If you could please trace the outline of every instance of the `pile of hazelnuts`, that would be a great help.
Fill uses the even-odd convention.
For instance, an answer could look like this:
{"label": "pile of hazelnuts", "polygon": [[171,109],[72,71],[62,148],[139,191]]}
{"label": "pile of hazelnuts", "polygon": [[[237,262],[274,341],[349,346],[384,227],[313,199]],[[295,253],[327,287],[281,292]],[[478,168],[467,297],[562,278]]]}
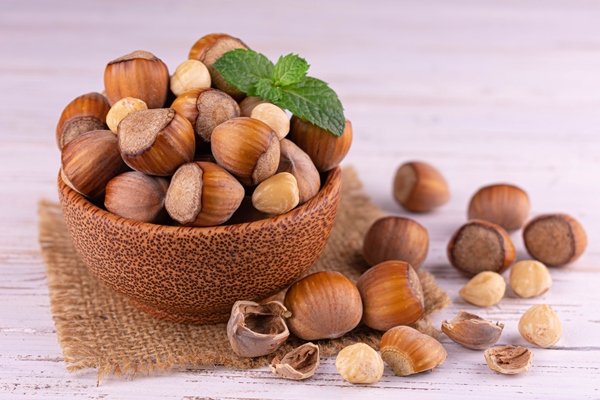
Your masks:
{"label": "pile of hazelnuts", "polygon": [[238,222],[248,222],[285,213],[313,198],[320,190],[323,174],[338,165],[349,150],[352,139],[352,124],[347,120],[343,134],[339,137],[303,119],[288,115],[286,111],[258,97],[248,97],[226,82],[213,67],[214,62],[230,50],[249,47],[240,40],[225,34],[209,34],[199,39],[191,48],[188,60],[179,65],[171,76],[165,63],[148,51],[135,51],[109,62],[104,71],[104,93],[86,93],[72,100],[63,111],[56,129],[56,140],[61,153],[61,177],[63,182],[96,204],[119,216],[145,222],[168,225],[209,226]]}
{"label": "pile of hazelnuts", "polygon": [[[288,379],[304,379],[313,375],[319,366],[319,347],[309,341],[340,338],[361,324],[383,333],[378,352],[365,343],[356,343],[341,350],[336,358],[336,368],[343,378],[352,383],[375,383],[382,377],[385,361],[397,375],[404,376],[434,369],[446,360],[447,352],[439,341],[412,328],[425,314],[424,292],[417,271],[428,253],[429,239],[427,230],[411,218],[389,216],[376,220],[366,233],[363,244],[363,257],[369,267],[355,284],[341,273],[328,271],[313,273],[296,282],[286,291],[283,303],[275,301],[262,304],[243,301],[235,303],[228,325],[228,336],[234,353],[244,357],[264,356],[273,352],[292,334],[308,342],[283,356],[273,358],[270,367],[273,372]],[[450,264],[467,277],[473,278],[458,292],[462,298],[475,306],[488,307],[497,304],[505,295],[506,283],[500,274],[512,266],[509,283],[515,294],[523,298],[537,297],[549,290],[552,280],[547,265],[554,266],[572,262],[582,254],[587,242],[585,231],[575,219],[565,214],[542,215],[528,221],[530,210],[529,196],[520,188],[506,183],[482,187],[472,196],[468,209],[468,221],[457,230],[449,241],[447,252]],[[475,350],[484,350],[484,358],[491,369],[503,374],[517,374],[529,370],[533,357],[531,350],[521,346],[494,346],[500,339],[504,326],[461,310],[454,319],[442,323],[441,329],[450,339],[464,347]],[[397,202],[410,212],[427,212],[446,203],[451,198],[447,182],[437,169],[425,162],[409,162],[399,167],[395,175],[393,192]],[[545,304],[535,304],[522,315],[518,328],[522,336],[531,343],[544,348],[554,345],[562,336],[562,323],[552,308]],[[508,233],[522,228],[525,245],[533,260],[523,260],[515,263],[516,253]]]}

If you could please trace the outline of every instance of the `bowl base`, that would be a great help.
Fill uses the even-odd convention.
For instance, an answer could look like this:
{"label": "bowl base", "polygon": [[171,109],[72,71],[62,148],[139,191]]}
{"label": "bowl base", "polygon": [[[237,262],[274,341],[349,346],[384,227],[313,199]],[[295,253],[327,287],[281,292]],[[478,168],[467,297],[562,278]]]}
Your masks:
{"label": "bowl base", "polygon": [[162,309],[131,299],[129,299],[136,308],[156,318],[162,319],[171,322],[179,323],[183,324],[200,325],[220,323],[225,323],[229,320],[230,312],[224,313],[202,314],[179,313]]}

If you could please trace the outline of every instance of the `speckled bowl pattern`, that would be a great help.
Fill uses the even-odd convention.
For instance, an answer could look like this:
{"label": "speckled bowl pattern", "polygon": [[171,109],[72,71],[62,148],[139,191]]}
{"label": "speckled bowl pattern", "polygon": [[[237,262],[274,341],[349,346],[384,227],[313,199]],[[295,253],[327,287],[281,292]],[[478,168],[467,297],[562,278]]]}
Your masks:
{"label": "speckled bowl pattern", "polygon": [[228,321],[232,305],[238,300],[260,300],[276,294],[302,276],[315,262],[325,246],[334,223],[341,196],[341,169],[337,167],[330,171],[320,192],[311,200],[286,214],[254,222],[203,228],[166,226],[139,222],[119,217],[96,206],[66,185],[59,176],[58,181],[60,200],[65,221],[75,248],[84,263],[99,280],[111,288],[127,296],[139,309],[156,317],[179,323],[204,324]]}

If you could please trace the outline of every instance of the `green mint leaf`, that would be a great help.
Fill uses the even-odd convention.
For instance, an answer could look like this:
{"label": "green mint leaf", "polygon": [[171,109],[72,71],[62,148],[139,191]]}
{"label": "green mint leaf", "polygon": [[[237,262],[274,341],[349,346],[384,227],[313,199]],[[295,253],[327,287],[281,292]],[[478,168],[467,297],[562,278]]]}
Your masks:
{"label": "green mint leaf", "polygon": [[257,83],[262,79],[270,79],[273,73],[274,65],[267,57],[252,50],[240,49],[235,49],[226,53],[213,64],[213,68],[220,73],[227,83],[234,86],[239,90],[251,96],[255,95],[254,90]]}
{"label": "green mint leaf", "polygon": [[281,96],[280,100],[269,100],[280,107],[286,109],[296,116],[305,119],[314,124],[338,136],[342,136],[345,125],[345,119],[343,111],[343,107],[336,93],[324,82],[315,78],[305,77],[301,82],[280,88]]}
{"label": "green mint leaf", "polygon": [[305,59],[293,54],[290,54],[285,56],[280,57],[274,68],[272,78],[276,86],[286,86],[298,83],[306,76],[309,66]]}
{"label": "green mint leaf", "polygon": [[255,85],[255,95],[272,102],[280,101],[282,95],[281,92],[270,79],[262,79]]}

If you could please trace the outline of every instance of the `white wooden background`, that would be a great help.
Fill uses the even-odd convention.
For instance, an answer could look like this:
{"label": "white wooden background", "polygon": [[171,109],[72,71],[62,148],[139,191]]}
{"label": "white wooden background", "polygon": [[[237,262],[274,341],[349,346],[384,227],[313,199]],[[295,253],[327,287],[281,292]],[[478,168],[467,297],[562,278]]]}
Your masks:
{"label": "white wooden background", "polygon": [[[456,1],[253,1],[48,1],[1,0],[0,7],[0,270],[0,399],[9,398],[159,398],[163,399],[220,398],[305,399],[338,396],[350,399],[379,397],[418,398],[600,398],[600,208],[600,2],[579,0],[499,1],[460,0]],[[355,127],[355,142],[344,164],[355,166],[372,200],[390,214],[404,214],[391,197],[391,183],[396,168],[405,160],[426,160],[439,167],[451,185],[452,201],[432,214],[413,216],[430,231],[431,249],[424,268],[434,273],[455,304],[434,317],[437,325],[463,308],[507,325],[500,342],[527,345],[517,332],[518,317],[531,305],[542,301],[552,305],[564,323],[564,337],[553,349],[532,348],[536,355],[530,372],[517,376],[502,376],[487,369],[481,352],[463,349],[444,336],[440,337],[450,356],[435,372],[399,379],[388,368],[378,385],[352,387],[336,373],[333,359],[325,359],[315,378],[299,383],[279,380],[265,369],[242,371],[213,367],[180,367],[171,372],[131,379],[109,377],[96,386],[95,370],[67,374],[50,313],[47,284],[38,244],[36,204],[39,198],[57,199],[55,181],[60,156],[54,141],[54,129],[62,109],[73,98],[88,91],[101,91],[105,62],[136,49],[150,50],[166,62],[171,71],[185,59],[194,40],[210,32],[228,32],[273,59],[294,51],[307,59],[312,66],[309,73],[330,83],[340,96]],[[534,214],[557,211],[569,213],[581,221],[589,234],[589,246],[583,257],[571,266],[551,270],[555,286],[539,299],[518,300],[510,291],[500,305],[478,310],[464,303],[456,293],[465,281],[448,266],[444,250],[451,234],[465,219],[468,200],[480,185],[506,181],[523,187],[530,195]],[[526,258],[519,233],[514,236],[520,259]]]}

